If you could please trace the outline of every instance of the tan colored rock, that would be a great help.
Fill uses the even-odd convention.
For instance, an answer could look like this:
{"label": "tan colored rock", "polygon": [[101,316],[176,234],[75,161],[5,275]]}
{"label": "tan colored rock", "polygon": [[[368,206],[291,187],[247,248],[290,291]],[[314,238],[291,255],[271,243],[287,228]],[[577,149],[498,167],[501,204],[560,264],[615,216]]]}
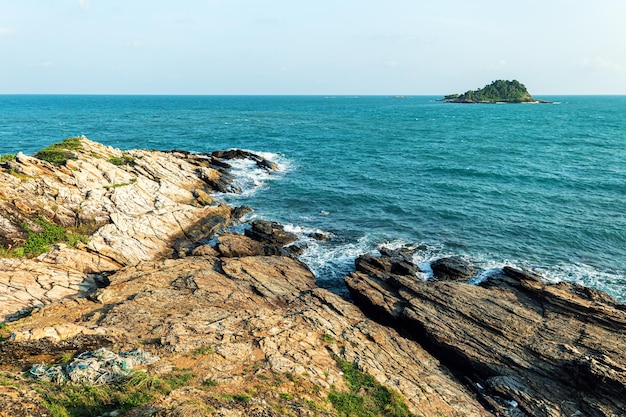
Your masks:
{"label": "tan colored rock", "polygon": [[262,255],[264,252],[263,245],[259,242],[252,239],[246,236],[232,233],[222,234],[218,239],[217,250],[220,252],[221,256],[228,257],[234,257],[255,256]]}
{"label": "tan colored rock", "polygon": [[[7,170],[0,169],[0,195],[4,196],[0,204],[0,243],[8,248],[20,246],[28,236],[24,223],[35,233],[42,228],[33,219],[40,217],[65,227],[88,226],[95,230],[86,244],[71,249],[62,244],[36,259],[22,263],[0,260],[0,297],[7,302],[0,304],[0,321],[21,310],[47,303],[54,299],[78,294],[89,287],[80,283],[86,280],[84,275],[115,270],[122,266],[169,256],[174,253],[173,246],[181,247],[181,240],[191,245],[223,229],[231,220],[231,208],[224,205],[214,205],[206,176],[224,186],[223,174],[210,166],[212,159],[186,153],[139,150],[125,152],[90,141],[84,137],[80,138],[81,150],[72,151],[78,159],[69,160],[65,165],[55,165],[21,153],[7,165]],[[8,273],[22,278],[22,284],[16,284],[15,291],[10,289],[16,278],[9,278]],[[133,162],[123,165],[113,165],[114,158]],[[65,271],[70,280],[63,278],[58,271]]]}
{"label": "tan colored rock", "polygon": [[[178,390],[153,405],[183,410],[192,405],[227,410],[235,415],[249,415],[251,404],[258,404],[260,410],[272,410],[271,404],[279,400],[278,392],[284,392],[302,400],[291,410],[305,410],[304,398],[323,404],[331,388],[347,389],[333,354],[372,374],[380,383],[401,392],[415,416],[491,416],[452,375],[417,343],[401,336],[398,332],[371,321],[353,304],[326,290],[317,288],[312,273],[299,261],[289,257],[267,256],[251,256],[239,258],[188,257],[183,259],[143,262],[122,269],[110,277],[111,285],[97,291],[90,301],[85,299],[50,304],[28,318],[11,325],[13,331],[46,335],[51,327],[59,334],[58,322],[76,325],[67,333],[82,331],[82,327],[103,333],[91,335],[81,334],[56,342],[51,338],[0,343],[0,361],[28,363],[30,355],[44,351],[53,356],[73,346],[79,351],[105,344],[114,350],[127,350],[141,344],[161,358],[161,368],[169,363],[192,368],[194,373],[219,382],[216,389],[230,395],[246,392],[251,387],[256,387],[250,403],[215,403],[215,395],[190,388]],[[328,415],[335,414],[327,402]]]}

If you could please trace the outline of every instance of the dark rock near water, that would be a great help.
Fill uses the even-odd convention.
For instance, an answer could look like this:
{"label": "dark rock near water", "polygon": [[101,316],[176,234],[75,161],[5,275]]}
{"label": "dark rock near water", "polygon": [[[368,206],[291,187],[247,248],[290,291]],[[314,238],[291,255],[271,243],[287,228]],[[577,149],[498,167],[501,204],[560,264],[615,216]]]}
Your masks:
{"label": "dark rock near water", "polygon": [[468,261],[460,257],[455,256],[453,257],[448,257],[442,258],[432,261],[430,265],[433,272],[433,279],[442,280],[465,281],[472,277],[477,271]]}
{"label": "dark rock near water", "polygon": [[256,220],[250,223],[251,229],[245,230],[245,235],[260,242],[281,246],[289,245],[298,239],[296,235],[290,232],[285,231],[283,226],[279,223],[262,220]]}
{"label": "dark rock near water", "polygon": [[255,162],[258,167],[264,169],[268,171],[275,171],[279,169],[279,167],[276,163],[251,152],[239,149],[232,149],[230,150],[220,151],[216,151],[211,154],[214,158],[225,159],[249,159]]}
{"label": "dark rock near water", "polygon": [[247,206],[238,206],[233,209],[232,216],[235,219],[240,219],[246,215],[255,211],[251,208]]}
{"label": "dark rock near water", "polygon": [[[410,274],[399,274],[391,271],[392,257],[385,253],[381,257],[363,256],[357,260],[355,272],[344,279],[356,304],[373,317],[404,332],[424,346],[452,370],[455,375],[476,393],[485,406],[497,415],[542,416],[626,416],[626,306],[618,303],[604,293],[569,283],[548,284],[537,274],[508,267],[478,286],[461,282],[436,280],[424,281]],[[466,270],[446,260],[446,264],[453,272]]]}

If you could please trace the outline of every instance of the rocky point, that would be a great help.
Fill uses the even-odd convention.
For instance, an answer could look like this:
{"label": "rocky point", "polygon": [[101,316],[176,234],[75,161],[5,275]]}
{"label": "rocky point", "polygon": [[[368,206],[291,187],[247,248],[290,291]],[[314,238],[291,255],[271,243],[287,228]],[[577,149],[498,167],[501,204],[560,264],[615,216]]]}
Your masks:
{"label": "rocky point", "polygon": [[[168,416],[496,416],[609,416],[626,414],[625,308],[603,293],[571,284],[548,284],[532,273],[506,268],[476,286],[465,283],[477,270],[461,257],[446,258],[433,263],[434,280],[423,281],[409,250],[383,250],[377,255],[363,255],[356,260],[356,271],[345,278],[352,300],[317,287],[313,273],[296,257],[305,248],[278,223],[262,220],[250,221],[242,235],[228,228],[249,209],[228,207],[216,200],[215,192],[238,192],[229,173],[229,158],[250,158],[260,169],[275,170],[278,166],[250,152],[233,150],[204,155],[178,151],[117,150],[82,138],[64,163],[52,163],[21,154],[0,166],[0,230],[7,257],[0,259],[0,387],[0,416],[89,415]],[[160,360],[141,368],[129,390],[154,388],[139,404],[122,402],[119,390],[88,405],[66,404],[64,390],[81,389],[40,383],[29,376],[28,369],[36,363],[65,363],[76,355],[102,348],[121,353],[141,348]],[[54,245],[35,257],[17,257],[15,251],[51,224],[85,232],[86,239]]]}

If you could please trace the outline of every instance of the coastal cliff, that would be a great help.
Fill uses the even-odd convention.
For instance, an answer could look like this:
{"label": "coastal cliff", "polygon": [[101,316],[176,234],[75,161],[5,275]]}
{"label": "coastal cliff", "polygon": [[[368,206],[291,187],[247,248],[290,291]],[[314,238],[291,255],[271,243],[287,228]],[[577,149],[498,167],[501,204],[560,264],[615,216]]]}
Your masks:
{"label": "coastal cliff", "polygon": [[[356,271],[346,278],[352,301],[317,286],[312,272],[295,256],[302,251],[296,237],[278,224],[258,219],[245,225],[243,235],[229,229],[247,209],[221,205],[214,193],[238,191],[231,178],[229,160],[242,157],[271,172],[277,168],[272,162],[240,150],[201,155],[180,151],[117,150],[79,137],[55,149],[59,161],[40,153],[32,157],[20,154],[0,164],[0,229],[6,256],[0,261],[0,381],[0,416],[78,415],[187,416],[360,416],[621,415],[626,413],[625,308],[602,293],[570,284],[547,285],[539,277],[515,270],[505,270],[477,286],[443,278],[466,279],[476,271],[459,260],[445,259],[433,264],[435,281],[422,281],[408,251],[383,251],[379,256],[365,255],[356,260]],[[121,354],[139,349],[158,359],[121,379],[102,385],[98,381],[54,384],[33,377],[38,374],[54,380],[77,377],[77,369],[86,368],[79,355],[104,349]],[[27,371],[37,363],[58,364],[39,373]],[[42,241],[54,231],[56,239]]]}

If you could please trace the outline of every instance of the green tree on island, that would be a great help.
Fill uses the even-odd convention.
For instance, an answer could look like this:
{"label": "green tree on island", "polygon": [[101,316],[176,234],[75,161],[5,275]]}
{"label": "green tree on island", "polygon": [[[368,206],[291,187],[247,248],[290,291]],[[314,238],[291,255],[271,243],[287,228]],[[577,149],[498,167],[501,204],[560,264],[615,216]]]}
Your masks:
{"label": "green tree on island", "polygon": [[535,100],[528,92],[525,85],[516,80],[511,81],[505,80],[497,80],[483,88],[475,90],[470,90],[462,94],[456,94],[445,96],[443,101],[447,102],[464,103],[494,103],[501,102],[512,103],[539,102],[539,100]]}

